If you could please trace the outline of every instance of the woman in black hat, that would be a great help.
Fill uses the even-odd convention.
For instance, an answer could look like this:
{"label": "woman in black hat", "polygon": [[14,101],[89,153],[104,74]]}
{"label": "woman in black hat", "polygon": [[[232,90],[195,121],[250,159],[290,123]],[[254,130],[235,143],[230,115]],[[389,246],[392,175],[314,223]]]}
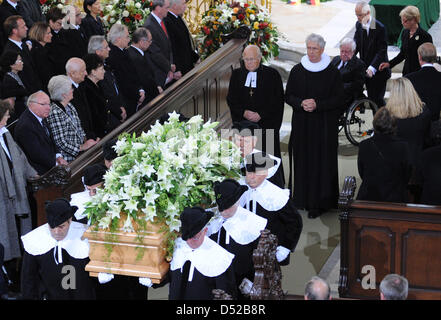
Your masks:
{"label": "woman in black hat", "polygon": [[87,227],[83,224],[71,221],[77,207],[70,205],[68,199],[60,198],[46,204],[47,223],[30,232],[22,237],[25,253],[23,258],[22,275],[21,281],[23,298],[35,300],[45,299],[52,300],[80,300],[95,299],[95,293],[93,283],[85,267],[89,260],[89,245],[86,239],[82,240],[83,234]]}
{"label": "woman in black hat", "polygon": [[254,213],[268,220],[267,229],[278,238],[278,245],[276,255],[277,260],[281,265],[285,265],[289,264],[289,254],[294,251],[300,236],[303,226],[302,219],[294,205],[293,201],[290,197],[290,191],[287,189],[282,189],[266,179],[268,172],[268,168],[274,166],[274,160],[267,156],[264,152],[248,155],[246,163],[246,183],[249,188],[243,195],[240,200],[241,206]]}
{"label": "woman in black hat", "polygon": [[180,218],[182,224],[181,229],[182,237],[176,240],[173,258],[170,264],[170,275],[169,300],[212,300],[213,296],[212,289],[221,289],[232,296],[236,298],[236,289],[234,273],[232,263],[234,256],[206,236],[208,230],[206,226],[214,214],[199,207],[185,208]]}
{"label": "woman in black hat", "polygon": [[[216,199],[220,213],[209,225],[210,238],[231,253],[235,255],[233,262],[233,267],[235,272],[236,284],[239,290],[242,283],[245,284],[249,281],[254,281],[254,276],[253,251],[257,246],[260,236],[260,232],[266,228],[267,220],[243,208],[239,204],[239,200],[243,193],[247,191],[248,187],[240,184],[236,181],[231,179],[226,179],[220,183],[216,182],[214,188]],[[238,299],[246,298],[241,294],[247,294],[250,292],[243,292],[239,291]]]}

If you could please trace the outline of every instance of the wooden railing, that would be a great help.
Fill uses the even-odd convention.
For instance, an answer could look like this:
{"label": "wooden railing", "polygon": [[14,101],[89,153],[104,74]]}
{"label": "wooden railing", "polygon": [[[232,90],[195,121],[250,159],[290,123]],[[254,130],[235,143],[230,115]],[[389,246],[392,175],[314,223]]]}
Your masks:
{"label": "wooden railing", "polygon": [[45,223],[44,202],[61,196],[69,198],[71,194],[84,190],[81,179],[85,167],[92,164],[103,161],[102,146],[108,141],[117,137],[124,132],[139,134],[143,131],[147,131],[152,124],[163,115],[175,110],[188,118],[199,113],[206,121],[209,119],[220,122],[218,129],[230,127],[231,123],[230,113],[226,100],[230,76],[233,69],[239,66],[242,50],[249,36],[249,28],[238,29],[234,34],[225,37],[226,44],[154,99],[125,122],[106,136],[97,144],[82,154],[68,166],[58,166],[53,168],[39,179],[30,180],[37,206],[38,225]]}
{"label": "wooden railing", "polygon": [[354,177],[346,177],[339,201],[341,229],[341,250],[339,291],[340,297],[364,299],[379,299],[379,284],[386,274],[394,273],[399,274],[407,278],[409,285],[408,299],[441,299],[441,238],[441,206],[434,206],[411,204],[353,200],[356,184]]}

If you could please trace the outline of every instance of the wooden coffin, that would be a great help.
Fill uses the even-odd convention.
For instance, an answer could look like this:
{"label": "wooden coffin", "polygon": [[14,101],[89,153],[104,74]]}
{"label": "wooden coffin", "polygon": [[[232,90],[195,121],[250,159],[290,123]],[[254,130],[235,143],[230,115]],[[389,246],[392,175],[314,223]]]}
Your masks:
{"label": "wooden coffin", "polygon": [[[159,284],[164,278],[169,269],[169,264],[166,260],[166,241],[164,233],[159,232],[161,225],[149,223],[145,232],[139,234],[124,232],[121,228],[114,232],[103,230],[96,230],[96,227],[92,226],[84,233],[84,237],[88,239],[90,245],[89,254],[90,261],[85,270],[89,272],[91,276],[97,276],[99,272],[109,273],[137,277],[147,277],[151,279],[153,283]],[[142,254],[140,255],[140,249]]]}

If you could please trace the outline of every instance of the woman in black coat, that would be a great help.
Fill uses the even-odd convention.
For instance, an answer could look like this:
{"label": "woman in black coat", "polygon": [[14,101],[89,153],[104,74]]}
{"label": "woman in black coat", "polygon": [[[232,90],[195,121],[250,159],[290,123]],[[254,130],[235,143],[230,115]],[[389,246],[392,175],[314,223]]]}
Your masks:
{"label": "woman in black coat", "polygon": [[394,134],[396,130],[396,120],[385,107],[378,109],[373,121],[374,131],[374,136],[361,142],[359,146],[358,163],[358,169],[362,182],[358,193],[357,200],[363,200],[389,202],[408,202],[408,193],[407,186],[412,171],[409,146],[406,142],[396,137]]}
{"label": "woman in black coat", "polygon": [[81,28],[83,31],[88,41],[92,35],[105,35],[103,24],[99,16],[101,12],[100,0],[85,0],[83,3],[83,7],[85,14],[86,12],[86,17],[82,20],[81,24]]}
{"label": "woman in black coat", "polygon": [[21,57],[16,51],[5,51],[0,58],[0,63],[2,80],[1,99],[6,99],[11,98],[15,100],[14,111],[8,121],[9,124],[18,119],[26,107],[26,103],[27,97],[32,93],[25,87],[18,73],[23,70],[23,62]]}
{"label": "woman in black coat", "polygon": [[49,52],[45,44],[52,43],[52,32],[50,26],[45,22],[36,22],[29,31],[28,35],[32,42],[31,55],[35,65],[36,71],[38,75],[42,82],[44,90],[47,92],[47,86],[50,80],[55,74],[54,62],[50,58]]}
{"label": "woman in black coat", "polygon": [[401,21],[404,29],[401,35],[401,46],[400,53],[393,59],[388,62],[383,62],[379,67],[380,71],[386,68],[392,68],[405,60],[402,72],[403,76],[410,73],[420,70],[420,67],[417,50],[420,45],[427,42],[432,43],[432,36],[419,26],[420,18],[420,13],[418,8],[414,6],[406,6],[400,13]]}

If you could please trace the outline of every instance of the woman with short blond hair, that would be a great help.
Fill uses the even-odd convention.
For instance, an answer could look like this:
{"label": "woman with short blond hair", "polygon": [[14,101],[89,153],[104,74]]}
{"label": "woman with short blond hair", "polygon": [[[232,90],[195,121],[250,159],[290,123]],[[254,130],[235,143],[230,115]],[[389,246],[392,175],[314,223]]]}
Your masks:
{"label": "woman with short blond hair", "polygon": [[419,26],[420,18],[420,13],[418,8],[414,6],[408,6],[401,10],[400,15],[401,21],[404,29],[401,35],[401,44],[400,53],[393,59],[389,62],[384,62],[380,64],[379,69],[380,71],[388,67],[392,68],[405,60],[402,72],[403,76],[405,75],[419,70],[420,66],[418,58],[417,50],[420,45],[426,42],[432,43],[432,36]]}

